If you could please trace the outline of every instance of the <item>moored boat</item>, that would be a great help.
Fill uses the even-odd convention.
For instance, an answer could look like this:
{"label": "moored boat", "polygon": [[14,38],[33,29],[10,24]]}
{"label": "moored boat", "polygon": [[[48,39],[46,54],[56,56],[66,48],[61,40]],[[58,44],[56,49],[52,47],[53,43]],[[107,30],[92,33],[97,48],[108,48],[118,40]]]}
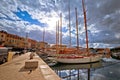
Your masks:
{"label": "moored boat", "polygon": [[111,53],[111,56],[112,58],[120,60],[120,52],[115,52],[117,53]]}
{"label": "moored boat", "polygon": [[61,63],[90,63],[100,61],[101,57],[101,55],[100,54],[88,53],[84,50],[79,49],[79,50],[78,52],[76,48],[66,48],[68,49],[60,50],[56,59],[56,61],[60,62]]}
{"label": "moored boat", "polygon": [[76,56],[69,57],[71,56],[67,57],[59,57],[56,59],[58,62],[65,63],[90,63],[100,61],[101,56],[99,55],[93,55],[95,56],[91,55],[89,56],[78,56],[74,57]]}
{"label": "moored boat", "polygon": [[[78,21],[77,12],[77,8],[75,8],[76,16],[76,25],[77,39],[77,47],[75,48],[71,48],[73,49],[68,48],[67,50],[59,50],[58,46],[56,49],[57,56],[56,59],[56,61],[63,63],[89,63],[96,62],[101,60],[101,55],[97,54],[94,54],[89,51],[88,41],[88,37],[87,26],[86,13],[84,4],[84,0],[82,0],[83,9],[84,17],[85,30],[86,36],[86,47],[84,51],[82,51],[79,49],[79,45],[78,30]],[[59,26],[58,27],[59,29]]]}

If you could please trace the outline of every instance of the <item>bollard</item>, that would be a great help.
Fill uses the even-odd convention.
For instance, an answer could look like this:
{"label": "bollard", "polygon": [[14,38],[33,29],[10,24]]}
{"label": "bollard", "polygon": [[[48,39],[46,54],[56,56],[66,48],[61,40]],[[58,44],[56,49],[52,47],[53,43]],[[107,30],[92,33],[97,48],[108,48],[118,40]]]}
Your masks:
{"label": "bollard", "polygon": [[32,58],[36,55],[33,53],[30,54],[30,59],[34,59]]}

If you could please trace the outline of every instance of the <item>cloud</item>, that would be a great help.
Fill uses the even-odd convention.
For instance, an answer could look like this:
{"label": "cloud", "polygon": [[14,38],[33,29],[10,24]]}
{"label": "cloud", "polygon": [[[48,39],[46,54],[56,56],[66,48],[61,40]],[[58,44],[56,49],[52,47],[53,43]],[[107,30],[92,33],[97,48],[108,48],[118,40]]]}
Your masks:
{"label": "cloud", "polygon": [[[16,34],[21,36],[25,36],[26,32],[29,32],[29,37],[36,40],[42,40],[42,36],[43,28],[47,29],[46,30],[46,41],[48,41],[50,43],[55,43],[55,37],[56,21],[58,21],[59,20],[60,12],[62,12],[63,31],[63,43],[69,44],[69,39],[68,22],[69,24],[68,15],[69,17],[68,13],[69,1],[70,1],[70,6],[71,26],[72,44],[75,45],[76,43],[76,28],[75,7],[76,7],[78,11],[79,32],[79,37],[81,46],[84,46],[85,42],[85,33],[83,16],[81,0],[34,0],[35,1],[29,0],[1,0],[0,7],[1,7],[0,12],[0,30],[5,30],[11,33]],[[120,15],[119,17],[120,11],[120,4],[119,6],[120,1],[116,0],[92,0],[94,1],[89,0],[85,0],[86,9],[87,13],[87,19],[88,31],[90,47],[101,47],[116,46],[114,45],[119,46],[118,44],[120,44],[120,36],[119,38],[120,32],[119,34],[120,26]]]}

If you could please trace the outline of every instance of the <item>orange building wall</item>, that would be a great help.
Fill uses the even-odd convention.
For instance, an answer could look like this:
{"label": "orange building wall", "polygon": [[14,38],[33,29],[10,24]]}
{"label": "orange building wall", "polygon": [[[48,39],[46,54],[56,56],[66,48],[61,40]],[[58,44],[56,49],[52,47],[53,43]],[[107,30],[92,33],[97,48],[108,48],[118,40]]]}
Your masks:
{"label": "orange building wall", "polygon": [[26,39],[23,37],[17,36],[19,35],[10,34],[4,31],[0,31],[0,42],[4,43],[3,46],[9,47],[22,48],[26,48],[24,47],[31,48],[36,48],[37,41],[30,39],[29,38],[26,45],[26,41],[25,43]]}

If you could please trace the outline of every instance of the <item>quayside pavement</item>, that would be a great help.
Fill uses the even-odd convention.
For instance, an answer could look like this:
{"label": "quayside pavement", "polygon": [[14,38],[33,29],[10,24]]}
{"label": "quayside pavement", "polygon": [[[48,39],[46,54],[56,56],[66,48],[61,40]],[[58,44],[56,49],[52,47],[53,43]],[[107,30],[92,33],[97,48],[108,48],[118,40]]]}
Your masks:
{"label": "quayside pavement", "polygon": [[37,61],[38,61],[38,67],[31,70],[32,69],[26,69],[25,66],[25,62],[29,60],[29,58],[30,52],[29,52],[27,53],[26,53],[13,59],[8,62],[4,63],[5,64],[0,65],[0,80],[61,80],[59,76],[46,64],[43,60],[36,55],[32,58]]}

